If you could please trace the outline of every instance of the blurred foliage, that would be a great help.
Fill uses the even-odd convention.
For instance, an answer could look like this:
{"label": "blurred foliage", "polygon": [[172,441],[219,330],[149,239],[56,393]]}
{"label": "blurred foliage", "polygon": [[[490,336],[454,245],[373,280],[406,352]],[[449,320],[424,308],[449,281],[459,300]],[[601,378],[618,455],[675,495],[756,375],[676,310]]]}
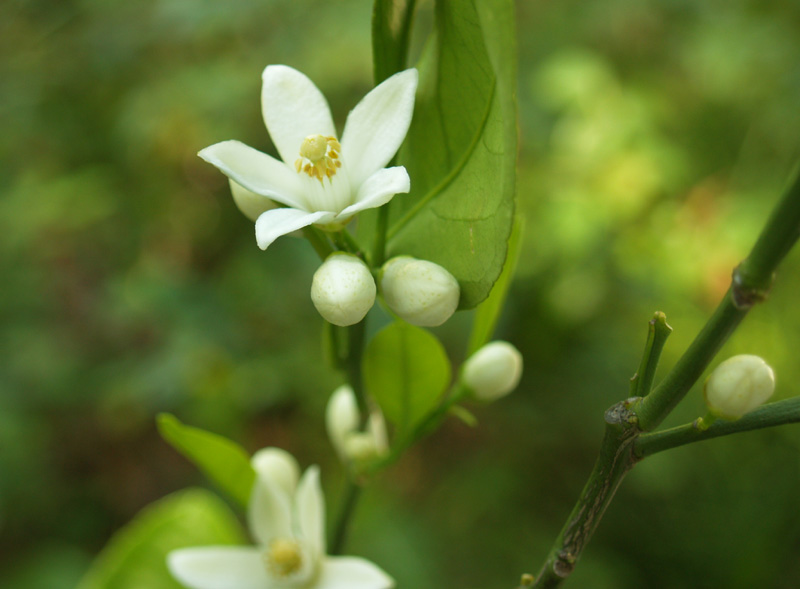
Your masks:
{"label": "blurred foliage", "polygon": [[[260,71],[269,63],[288,63],[312,77],[329,98],[340,129],[349,108],[371,87],[368,0],[143,0],[10,0],[0,5],[0,270],[4,279],[0,294],[0,587],[64,589],[74,586],[110,535],[149,502],[203,479],[156,435],[155,414],[172,411],[183,421],[234,438],[250,451],[271,444],[290,450],[304,464],[321,463],[331,510],[341,480],[321,424],[326,397],[342,379],[322,362],[320,321],[307,296],[316,256],[302,240],[279,240],[266,254],[256,248],[252,225],[232,205],[224,177],[194,156],[204,146],[230,137],[273,152],[259,115]],[[675,331],[665,350],[660,375],[684,349],[727,287],[731,269],[746,253],[800,152],[800,5],[794,0],[597,0],[518,3],[520,140],[519,208],[526,218],[525,243],[498,334],[521,347],[527,370],[518,393],[478,412],[481,425],[473,430],[454,420],[379,479],[361,506],[350,550],[378,561],[406,587],[507,587],[538,566],[584,482],[602,433],[602,410],[626,395],[653,310],[663,310]],[[578,588],[795,587],[800,574],[800,427],[785,427],[679,449],[646,460],[627,478],[570,584]],[[786,259],[769,302],[755,309],[722,353],[762,354],[776,370],[778,399],[799,394],[800,253]],[[462,316],[438,330],[455,359],[462,355],[467,324]],[[698,389],[679,408],[672,423],[693,419],[704,410]],[[430,22],[430,2],[421,2],[421,23]]]}

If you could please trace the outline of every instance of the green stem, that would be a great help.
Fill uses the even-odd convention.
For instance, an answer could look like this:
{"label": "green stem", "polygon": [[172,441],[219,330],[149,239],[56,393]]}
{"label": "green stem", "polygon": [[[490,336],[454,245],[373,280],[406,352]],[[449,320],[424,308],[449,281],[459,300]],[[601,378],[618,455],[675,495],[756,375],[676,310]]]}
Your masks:
{"label": "green stem", "polygon": [[312,226],[303,228],[303,235],[311,244],[321,259],[325,260],[334,250],[330,242],[322,231]]}
{"label": "green stem", "polygon": [[654,433],[642,434],[636,441],[634,447],[634,454],[641,459],[665,450],[688,444],[718,437],[749,431],[793,423],[800,423],[800,396],[765,405],[753,411],[734,421],[719,419],[715,420],[705,431],[701,431],[692,424],[688,424]]}
{"label": "green stem", "polygon": [[372,19],[372,37],[374,80],[376,85],[397,72],[404,70],[407,66],[408,48],[413,22],[416,0],[399,1],[395,0],[375,0]]}
{"label": "green stem", "polygon": [[354,392],[361,417],[361,422],[362,430],[365,425],[368,418],[368,406],[366,400],[366,394],[364,388],[361,368],[364,345],[364,338],[366,321],[363,320],[358,323],[347,328],[347,342],[348,346],[345,364],[348,380]]}
{"label": "green stem", "polygon": [[342,493],[340,508],[328,543],[330,555],[340,555],[346,543],[348,529],[356,508],[362,489],[349,477],[346,482],[345,488]]}
{"label": "green stem", "polygon": [[651,389],[659,359],[667,339],[672,332],[672,328],[667,324],[665,314],[657,311],[649,323],[648,337],[639,369],[631,380],[631,397],[644,397],[648,395]]}
{"label": "green stem", "polygon": [[385,258],[386,237],[388,228],[388,216],[389,208],[387,204],[378,209],[378,213],[374,246],[373,247],[371,263],[374,268],[379,268],[383,265]]}
{"label": "green stem", "polygon": [[576,505],[568,518],[532,587],[540,589],[557,587],[570,575],[592,534],[599,524],[604,513],[626,473],[631,469],[635,462],[631,449],[638,433],[635,416],[630,410],[626,402],[621,402],[608,410],[605,415],[606,429],[598,458]]}

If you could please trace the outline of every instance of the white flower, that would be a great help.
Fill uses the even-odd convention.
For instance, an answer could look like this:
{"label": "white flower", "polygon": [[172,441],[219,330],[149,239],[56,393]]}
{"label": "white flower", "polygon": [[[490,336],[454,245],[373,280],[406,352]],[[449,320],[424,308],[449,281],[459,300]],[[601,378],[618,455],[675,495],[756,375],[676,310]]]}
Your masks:
{"label": "white flower", "polygon": [[190,589],[391,589],[395,581],[375,565],[361,558],[326,556],[324,529],[325,525],[325,511],[317,467],[309,467],[298,483],[299,469],[293,456],[273,447],[257,452],[252,461],[257,477],[250,499],[247,521],[258,546],[216,546],[180,549],[169,553],[167,563],[172,575]]}
{"label": "white flower", "polygon": [[731,420],[737,419],[759,406],[771,397],[775,388],[775,382],[773,370],[761,357],[753,355],[737,355],[726,360],[718,365],[708,378],[704,386],[704,396],[708,407],[713,415]]}
{"label": "white flower", "polygon": [[313,277],[311,291],[312,302],[322,317],[334,325],[347,326],[357,323],[362,320],[373,306],[376,294],[375,282],[367,265],[357,256],[343,252],[333,252],[317,270]]}
{"label": "white flower", "polygon": [[342,385],[334,391],[328,403],[326,411],[326,427],[332,444],[343,462],[352,462],[357,468],[360,463],[385,455],[388,451],[388,444],[385,420],[380,410],[371,411],[365,432],[359,431],[360,414],[353,389],[348,385]]}
{"label": "white flower", "polygon": [[522,375],[523,361],[520,352],[510,343],[502,341],[494,341],[482,347],[469,357],[462,367],[461,378],[462,382],[473,391],[475,397],[480,400],[487,401],[493,401],[509,393],[516,388]]}
{"label": "white flower", "polygon": [[439,326],[450,318],[457,308],[460,296],[460,288],[456,279],[444,267],[426,260],[419,260],[410,256],[398,256],[385,263],[382,270],[380,280],[383,297],[390,309],[402,319],[416,326]]}
{"label": "white flower", "polygon": [[[262,110],[266,126],[283,162],[236,141],[225,141],[203,149],[198,155],[218,168],[239,185],[264,199],[263,209],[250,195],[246,207],[240,205],[242,192],[236,202],[249,217],[259,214],[256,223],[256,236],[259,247],[265,250],[277,237],[312,224],[339,230],[356,212],[385,205],[395,194],[409,192],[410,181],[404,166],[384,168],[395,154],[405,137],[412,117],[418,74],[414,68],[395,74],[368,93],[348,115],[341,141],[336,140],[336,133],[329,107],[323,95],[305,75],[287,66],[271,65],[263,71]],[[272,200],[286,207],[269,209]]]}

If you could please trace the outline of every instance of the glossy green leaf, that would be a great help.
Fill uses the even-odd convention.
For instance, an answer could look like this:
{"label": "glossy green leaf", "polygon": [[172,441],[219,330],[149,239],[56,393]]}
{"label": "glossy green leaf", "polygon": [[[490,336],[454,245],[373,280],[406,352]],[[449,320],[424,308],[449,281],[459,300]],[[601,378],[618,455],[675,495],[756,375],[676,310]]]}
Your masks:
{"label": "glossy green leaf", "polygon": [[200,489],[191,489],[176,493],[146,507],[130,522],[115,534],[96,559],[78,586],[79,589],[180,589],[184,587],[172,578],[166,566],[166,556],[171,550],[191,546],[241,544],[246,542],[239,521],[222,500],[210,492]]}
{"label": "glossy green leaf", "polygon": [[157,420],[158,428],[163,438],[182,454],[194,463],[204,473],[242,506],[247,506],[252,487],[255,480],[255,474],[250,463],[250,457],[241,446],[222,436],[197,428],[184,425],[176,418],[169,414],[160,414]]}
{"label": "glossy green leaf", "polygon": [[507,258],[501,274],[491,291],[489,297],[479,305],[474,316],[472,329],[467,350],[467,357],[489,342],[492,337],[498,320],[503,309],[510,285],[512,281],[521,249],[523,229],[523,221],[517,216],[509,241]]}
{"label": "glossy green leaf", "polygon": [[396,197],[391,203],[387,251],[389,256],[405,254],[433,261],[445,267],[458,279],[462,290],[460,308],[472,308],[487,297],[504,264],[514,211],[516,149],[515,62],[514,16],[512,0],[437,0],[435,34],[420,63],[420,82],[413,122],[397,161],[408,169],[411,180],[411,193]]}
{"label": "glossy green leaf", "polygon": [[397,320],[382,330],[371,340],[366,349],[363,362],[363,374],[366,387],[379,404],[385,415],[397,428],[400,435],[409,430],[439,404],[439,400],[450,382],[450,364],[442,344],[430,332]]}

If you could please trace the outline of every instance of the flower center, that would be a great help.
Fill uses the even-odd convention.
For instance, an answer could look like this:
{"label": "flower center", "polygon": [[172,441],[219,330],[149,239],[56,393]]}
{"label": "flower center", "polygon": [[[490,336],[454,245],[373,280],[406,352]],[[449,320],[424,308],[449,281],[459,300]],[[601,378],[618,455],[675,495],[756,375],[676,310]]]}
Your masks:
{"label": "flower center", "polygon": [[294,164],[298,173],[304,172],[313,178],[317,178],[321,183],[324,177],[330,178],[336,174],[337,169],[342,165],[339,159],[340,144],[333,136],[312,135],[305,138],[300,147],[299,157]]}
{"label": "flower center", "polygon": [[273,575],[278,578],[285,578],[299,571],[302,565],[302,554],[299,546],[295,541],[287,539],[275,539],[270,544],[268,550],[264,553],[263,557],[269,571]]}

